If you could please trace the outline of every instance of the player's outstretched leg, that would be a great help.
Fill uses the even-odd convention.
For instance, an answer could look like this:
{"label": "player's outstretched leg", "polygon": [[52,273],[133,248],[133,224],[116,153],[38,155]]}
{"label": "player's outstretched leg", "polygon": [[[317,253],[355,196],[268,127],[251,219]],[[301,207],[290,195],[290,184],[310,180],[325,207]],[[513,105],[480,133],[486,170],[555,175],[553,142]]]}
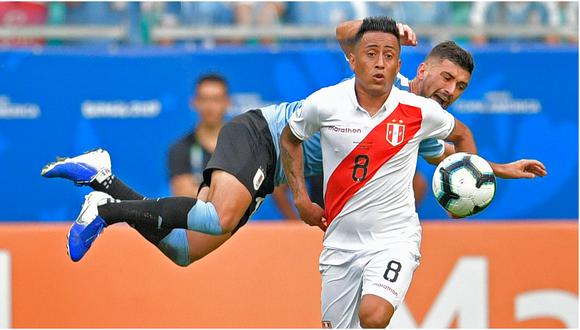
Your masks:
{"label": "player's outstretched leg", "polygon": [[105,193],[94,191],[85,196],[85,201],[77,218],[70,228],[67,240],[67,251],[71,259],[76,262],[83,258],[91,246],[94,241],[107,225],[105,221],[98,215],[98,205],[103,203],[109,200],[113,200],[111,196]]}

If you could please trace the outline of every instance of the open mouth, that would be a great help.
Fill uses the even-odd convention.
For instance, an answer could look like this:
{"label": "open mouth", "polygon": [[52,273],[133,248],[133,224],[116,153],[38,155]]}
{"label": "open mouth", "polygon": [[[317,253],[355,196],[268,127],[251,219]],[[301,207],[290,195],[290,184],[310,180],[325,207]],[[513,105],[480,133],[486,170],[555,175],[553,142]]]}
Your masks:
{"label": "open mouth", "polygon": [[384,79],[384,74],[374,74],[373,77],[374,78],[378,80],[380,80]]}
{"label": "open mouth", "polygon": [[434,94],[432,97],[432,99],[436,101],[438,103],[443,107],[445,107],[446,106],[449,99],[448,97],[438,94]]}

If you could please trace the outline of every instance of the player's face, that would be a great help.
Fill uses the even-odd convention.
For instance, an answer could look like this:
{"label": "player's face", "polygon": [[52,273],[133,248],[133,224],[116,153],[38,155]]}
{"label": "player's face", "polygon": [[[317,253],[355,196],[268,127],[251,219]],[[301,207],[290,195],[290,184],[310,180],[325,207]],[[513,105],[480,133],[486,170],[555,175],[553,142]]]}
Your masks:
{"label": "player's face", "polygon": [[193,100],[193,104],[200,116],[201,121],[210,126],[218,126],[222,124],[225,113],[229,105],[229,98],[225,88],[221,83],[212,81],[207,81],[200,84],[197,88],[196,94]]}
{"label": "player's face", "polygon": [[384,95],[390,91],[396,76],[400,68],[400,48],[398,42],[397,37],[389,33],[377,32],[367,32],[363,36],[358,44],[350,55],[349,60],[352,69],[355,73],[357,82],[363,90],[373,96],[380,96]]}
{"label": "player's face", "polygon": [[450,61],[446,59],[432,59],[420,64],[417,74],[419,81],[419,95],[425,97],[432,99],[439,103],[445,109],[460,97],[467,87],[471,76],[469,72]]}

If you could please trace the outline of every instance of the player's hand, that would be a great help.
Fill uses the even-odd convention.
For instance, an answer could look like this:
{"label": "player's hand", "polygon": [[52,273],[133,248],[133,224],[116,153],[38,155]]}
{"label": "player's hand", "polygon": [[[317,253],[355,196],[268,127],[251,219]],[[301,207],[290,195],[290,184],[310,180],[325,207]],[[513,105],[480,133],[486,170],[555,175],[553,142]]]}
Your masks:
{"label": "player's hand", "polygon": [[401,23],[397,23],[397,27],[399,32],[401,45],[408,46],[416,46],[417,44],[417,37],[415,33],[411,28],[411,27],[405,24]]}
{"label": "player's hand", "polygon": [[514,179],[527,178],[532,179],[538,176],[543,177],[548,174],[546,168],[544,164],[537,160],[522,159],[511,163],[504,164],[502,169],[497,176],[505,179]]}
{"label": "player's hand", "polygon": [[300,217],[305,223],[311,226],[316,226],[320,228],[324,231],[326,230],[326,222],[324,218],[324,210],[317,204],[312,202],[302,207],[297,206],[298,212],[299,210]]}

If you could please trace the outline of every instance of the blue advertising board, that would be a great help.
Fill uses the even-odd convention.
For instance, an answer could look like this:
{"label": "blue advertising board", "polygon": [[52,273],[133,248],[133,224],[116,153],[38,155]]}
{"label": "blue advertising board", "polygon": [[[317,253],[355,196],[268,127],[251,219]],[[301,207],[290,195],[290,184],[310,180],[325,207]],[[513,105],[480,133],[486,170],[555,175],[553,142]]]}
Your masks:
{"label": "blue advertising board", "polygon": [[[209,72],[218,72],[228,79],[233,100],[230,117],[245,110],[268,104],[302,99],[319,88],[335,84],[353,74],[338,47],[308,46],[284,48],[222,48],[211,50],[147,48],[143,49],[91,50],[64,48],[47,48],[40,50],[0,50],[0,185],[0,220],[5,221],[58,221],[75,219],[88,188],[78,188],[63,180],[45,179],[40,176],[41,167],[58,156],[72,156],[97,147],[106,148],[112,156],[114,172],[134,189],[149,197],[169,196],[167,153],[169,145],[194,127],[198,116],[188,106],[197,76]],[[533,180],[499,180],[495,201],[475,219],[577,219],[578,213],[578,47],[534,47],[518,49],[497,48],[471,48],[476,64],[471,83],[462,98],[449,110],[472,129],[481,155],[488,160],[502,163],[524,158],[538,158],[548,167],[549,176]],[[402,72],[412,78],[418,65],[428,52],[426,48],[404,48]],[[429,192],[418,210],[422,219],[445,219],[446,215]],[[280,215],[270,199],[266,201],[254,219],[281,219]],[[420,160],[418,167],[429,183],[434,167]]]}

